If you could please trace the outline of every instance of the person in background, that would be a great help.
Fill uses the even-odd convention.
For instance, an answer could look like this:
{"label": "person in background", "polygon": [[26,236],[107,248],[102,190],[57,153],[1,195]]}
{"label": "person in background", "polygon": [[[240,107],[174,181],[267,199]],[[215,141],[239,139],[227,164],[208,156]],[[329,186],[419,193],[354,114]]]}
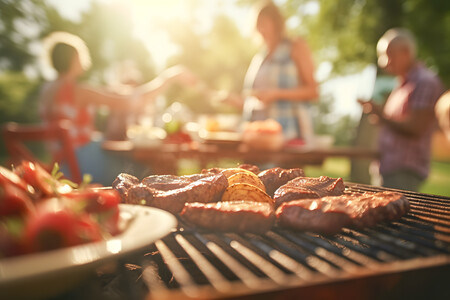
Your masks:
{"label": "person in background", "polygon": [[443,85],[437,76],[417,60],[415,39],[409,30],[401,28],[395,28],[387,31],[380,39],[377,45],[378,62],[380,67],[397,77],[398,85],[390,94],[384,106],[378,105],[371,101],[362,102],[364,112],[371,114],[372,119],[381,126],[379,134],[378,148],[380,152],[379,171],[385,187],[414,191],[418,191],[419,187],[429,174],[431,154],[431,140],[435,122],[434,108],[437,100],[443,92]]}
{"label": "person in background", "polygon": [[105,88],[91,86],[87,84],[80,83],[79,79],[90,66],[90,57],[88,49],[85,44],[78,36],[65,32],[53,32],[44,41],[49,61],[57,74],[57,78],[43,85],[40,95],[40,113],[44,121],[49,123],[67,120],[71,122],[71,135],[74,143],[81,172],[92,176],[93,182],[105,185],[110,185],[116,176],[121,172],[133,172],[133,169],[129,163],[123,161],[122,157],[106,152],[101,149],[102,138],[96,135],[94,124],[94,115],[95,109],[101,106],[107,106],[113,111],[121,111],[134,112],[161,93],[172,83],[195,84],[196,78],[188,71],[181,67],[170,68],[160,74],[156,79],[135,88],[126,95],[122,95],[111,93]]}
{"label": "person in background", "polygon": [[255,27],[265,46],[253,58],[247,71],[244,82],[244,92],[242,96],[235,96],[229,97],[228,101],[243,106],[243,121],[255,121],[269,119],[276,120],[281,124],[285,141],[300,139],[306,140],[310,138],[313,130],[311,116],[309,112],[309,104],[318,98],[318,87],[314,77],[314,65],[311,52],[305,40],[299,37],[294,39],[289,38],[285,30],[285,21],[277,6],[269,0],[255,7]]}
{"label": "person in background", "polygon": [[440,127],[444,133],[446,137],[448,142],[450,143],[450,90],[447,90],[439,99],[435,107],[435,111]]}

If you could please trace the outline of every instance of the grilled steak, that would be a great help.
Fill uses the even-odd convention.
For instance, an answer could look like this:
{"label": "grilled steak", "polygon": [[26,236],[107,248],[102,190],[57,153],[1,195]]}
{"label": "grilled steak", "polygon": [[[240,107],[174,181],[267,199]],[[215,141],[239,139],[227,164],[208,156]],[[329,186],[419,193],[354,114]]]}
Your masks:
{"label": "grilled steak", "polygon": [[260,170],[258,166],[250,164],[242,164],[237,167],[240,168],[245,169],[254,173],[255,174],[259,174],[260,172]]}
{"label": "grilled steak", "polygon": [[193,182],[194,180],[181,176],[171,175],[153,175],[147,177],[142,180],[142,184],[148,187],[159,190],[167,191],[169,190],[181,188],[186,186]]}
{"label": "grilled steak", "polygon": [[130,188],[138,184],[139,184],[139,179],[132,175],[124,173],[120,173],[112,183],[112,187],[118,191],[121,196],[123,202],[124,201],[125,202],[127,198],[127,194],[129,189]]}
{"label": "grilled steak", "polygon": [[242,201],[226,201],[228,202],[206,203],[186,203],[181,213],[181,217],[193,224],[200,227],[217,231],[230,232],[240,232],[245,233],[249,232],[261,234],[269,230],[275,222],[275,215],[272,207],[269,203]]}
{"label": "grilled steak", "polygon": [[[256,174],[258,174],[260,171],[258,166],[249,164],[242,164],[237,167],[238,168],[239,168],[247,170],[252,172]],[[227,168],[210,168],[208,169],[203,169],[201,173],[204,174],[216,174],[220,173]]]}
{"label": "grilled steak", "polygon": [[346,194],[339,196],[331,196],[315,199],[297,200],[284,203],[276,210],[277,222],[282,226],[300,230],[311,231],[328,234],[338,233],[345,226],[365,227],[372,226],[382,221],[389,221],[401,218],[405,214],[409,211],[409,201],[400,193],[384,191],[386,192],[357,194]]}
{"label": "grilled steak", "polygon": [[345,187],[342,178],[335,179],[327,176],[321,176],[317,178],[307,177],[299,177],[290,181],[276,190],[274,194],[275,206],[279,207],[282,203],[294,200],[318,198],[326,196],[337,196],[343,194]]}
{"label": "grilled steak", "polygon": [[304,176],[303,170],[298,168],[290,169],[285,169],[277,167],[275,168],[268,169],[259,173],[258,176],[264,184],[266,188],[266,192],[272,197],[274,196],[274,192],[280,187],[288,182],[293,179]]}
{"label": "grilled steak", "polygon": [[[153,188],[156,186],[161,186],[161,183],[157,183],[151,187],[142,183],[134,186],[128,189],[127,194],[126,203],[135,204],[141,204],[159,208],[175,214],[179,213],[183,209],[185,202],[216,202],[220,200],[224,191],[228,186],[228,182],[226,178],[223,174],[218,174],[205,177],[181,187],[167,190]],[[164,176],[161,178],[170,178]]]}

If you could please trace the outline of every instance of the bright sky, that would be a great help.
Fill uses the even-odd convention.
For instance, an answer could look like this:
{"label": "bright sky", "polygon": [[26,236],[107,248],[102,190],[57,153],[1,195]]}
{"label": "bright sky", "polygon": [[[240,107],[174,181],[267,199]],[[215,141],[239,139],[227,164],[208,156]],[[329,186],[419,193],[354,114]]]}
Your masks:
{"label": "bright sky", "polygon": [[78,20],[80,14],[83,10],[87,10],[92,1],[97,1],[105,3],[119,5],[130,12],[134,26],[134,30],[133,34],[142,39],[155,61],[158,68],[162,69],[165,65],[166,59],[177,52],[176,46],[170,41],[169,37],[166,33],[157,23],[175,19],[185,19],[189,17],[187,13],[192,2],[197,3],[199,8],[196,11],[196,15],[192,16],[197,22],[198,30],[202,31],[206,31],[212,26],[214,18],[217,14],[221,14],[225,13],[233,19],[244,35],[250,35],[250,29],[246,22],[249,16],[249,8],[236,5],[236,0],[197,0],[193,1],[179,0],[68,0],[64,1],[56,0],[45,0],[49,3],[55,6],[62,16],[74,20]]}

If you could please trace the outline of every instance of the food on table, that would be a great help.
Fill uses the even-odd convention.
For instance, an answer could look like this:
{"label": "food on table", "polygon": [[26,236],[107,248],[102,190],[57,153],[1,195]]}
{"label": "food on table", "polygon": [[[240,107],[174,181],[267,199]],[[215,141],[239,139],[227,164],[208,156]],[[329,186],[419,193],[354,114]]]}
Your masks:
{"label": "food on table", "polygon": [[262,190],[256,186],[246,183],[236,183],[229,185],[223,194],[221,201],[238,201],[261,202],[266,202],[272,205],[274,204],[273,199],[266,193]]}
{"label": "food on table", "polygon": [[400,218],[409,211],[409,202],[401,193],[385,191],[374,193],[359,193],[345,194],[338,196],[329,196],[316,199],[297,200],[284,203],[276,210],[277,222],[282,226],[299,230],[311,231],[328,234],[332,234],[341,231],[343,227],[350,226],[360,227],[373,226],[382,221],[392,221]]}
{"label": "food on table", "polygon": [[343,194],[345,189],[345,186],[342,178],[331,178],[327,176],[321,176],[317,178],[307,177],[299,177],[294,179],[277,189],[274,194],[275,207],[279,207],[282,203],[294,200],[305,199],[318,198],[326,196],[337,196]]}
{"label": "food on table", "polygon": [[284,138],[281,124],[276,121],[272,119],[262,120],[250,122],[246,123],[243,130],[242,138],[243,142],[251,148],[258,150],[272,150],[274,151],[280,149],[284,144]]}
{"label": "food on table", "polygon": [[[212,174],[212,175],[201,178],[181,187],[173,189],[165,190],[153,188],[141,183],[130,188],[126,191],[124,199],[126,203],[135,204],[141,204],[158,208],[168,211],[175,214],[179,213],[183,209],[185,202],[215,202],[219,201],[228,185],[226,177],[222,174]],[[167,185],[171,182],[183,182],[185,179],[178,179],[177,176],[170,176],[162,175],[166,177],[161,177],[161,180],[167,180]],[[116,185],[123,186],[120,181],[116,180],[113,184],[114,188]]]}
{"label": "food on table", "polygon": [[274,196],[274,192],[281,186],[294,179],[298,177],[304,177],[304,170],[297,168],[289,169],[285,169],[277,167],[272,168],[259,172],[258,176],[264,184],[266,188],[266,192],[272,197]]}
{"label": "food on table", "polygon": [[229,232],[237,232],[246,233],[248,232],[261,234],[269,230],[274,223],[275,217],[272,205],[266,202],[232,201],[228,202],[206,203],[186,203],[181,213],[181,217],[187,221],[197,226],[208,229]]}
{"label": "food on table", "polygon": [[0,258],[49,250],[91,242],[98,241],[106,237],[120,233],[119,225],[119,209],[120,195],[116,190],[95,190],[87,186],[77,189],[69,186],[56,167],[51,175],[42,167],[32,162],[24,161],[12,171],[0,166]]}

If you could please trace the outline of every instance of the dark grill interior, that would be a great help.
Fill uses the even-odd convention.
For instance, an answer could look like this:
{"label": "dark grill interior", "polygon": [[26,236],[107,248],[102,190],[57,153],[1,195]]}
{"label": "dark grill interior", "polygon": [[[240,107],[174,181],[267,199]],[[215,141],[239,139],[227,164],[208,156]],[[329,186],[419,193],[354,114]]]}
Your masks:
{"label": "dark grill interior", "polygon": [[[118,286],[110,282],[105,287],[121,292],[128,299],[171,299],[188,298],[291,299],[295,298],[314,299],[342,299],[346,297],[353,299],[398,299],[407,297],[411,299],[450,299],[450,198],[423,194],[405,192],[411,204],[411,211],[399,221],[381,224],[362,230],[347,228],[337,235],[325,236],[307,232],[297,232],[276,227],[264,235],[209,232],[191,228],[180,219],[178,229],[145,250],[145,254],[139,253],[131,265],[130,258],[125,259]],[[363,185],[349,184],[346,188],[351,191],[380,191],[386,189]]]}

